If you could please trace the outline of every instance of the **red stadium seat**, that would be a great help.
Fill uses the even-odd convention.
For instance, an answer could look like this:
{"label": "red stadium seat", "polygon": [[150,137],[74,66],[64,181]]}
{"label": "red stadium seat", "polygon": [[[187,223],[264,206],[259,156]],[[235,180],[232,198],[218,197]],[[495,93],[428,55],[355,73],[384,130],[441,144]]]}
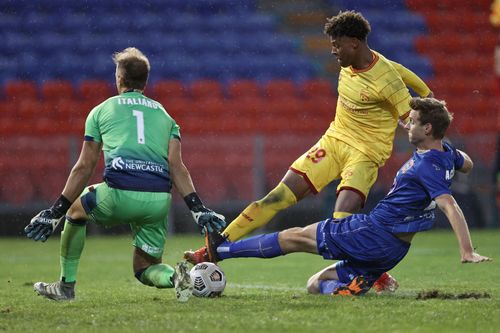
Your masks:
{"label": "red stadium seat", "polygon": [[0,196],[4,202],[10,204],[19,206],[23,204],[27,203],[33,198],[35,193],[33,185],[30,179],[28,174],[24,172],[18,172],[17,168],[10,170],[6,170],[5,173],[6,177],[2,177],[2,181],[0,185]]}
{"label": "red stadium seat", "polygon": [[[152,85],[152,98],[159,99],[163,100],[171,98],[183,98],[188,97],[187,89],[181,81],[171,80],[160,80]],[[148,87],[145,93],[148,94]]]}
{"label": "red stadium seat", "polygon": [[211,80],[198,80],[200,81],[195,81],[191,84],[190,89],[191,95],[194,99],[199,100],[209,98],[223,98],[223,88],[221,83],[217,81]]}
{"label": "red stadium seat", "polygon": [[42,114],[42,102],[36,99],[22,99],[16,103],[14,111],[12,110],[18,119],[28,119],[37,117]]}
{"label": "red stadium seat", "polygon": [[42,98],[46,101],[54,102],[63,99],[69,99],[74,98],[74,91],[73,86],[70,81],[62,80],[50,80],[52,81],[47,81],[42,84],[41,88]]}
{"label": "red stadium seat", "polygon": [[293,116],[299,114],[303,113],[303,106],[304,100],[300,98],[293,96],[286,97],[271,99],[273,100],[268,101],[266,114],[279,115],[285,117]]}
{"label": "red stadium seat", "polygon": [[193,105],[193,110],[195,114],[199,114],[206,117],[213,117],[217,118],[218,117],[222,118],[226,116],[230,116],[231,112],[226,109],[227,105],[224,99],[217,98],[213,97],[214,98],[207,98],[202,100],[196,101]]}
{"label": "red stadium seat", "polygon": [[170,98],[166,97],[166,98],[158,100],[163,106],[169,114],[171,116],[177,121],[181,118],[188,116],[197,112],[194,108],[194,104],[192,100],[187,98],[176,97]]}
{"label": "red stadium seat", "polygon": [[487,12],[492,3],[491,0],[477,0],[473,1],[467,0],[442,0],[438,1],[432,0],[406,0],[407,7],[411,9],[426,13],[438,10],[439,11],[443,10],[443,15],[446,15],[456,10],[457,8],[469,11],[478,11]]}
{"label": "red stadium seat", "polygon": [[233,115],[257,118],[264,116],[265,114],[269,112],[269,106],[267,100],[261,97],[244,97],[242,98],[232,99],[230,104],[232,109],[231,112]]}
{"label": "red stadium seat", "polygon": [[303,104],[303,109],[304,107],[303,113],[309,115],[316,115],[323,119],[329,119],[333,120],[335,113],[337,101],[337,98],[333,97],[324,97],[320,98],[314,98],[306,99]]}
{"label": "red stadium seat", "polygon": [[229,83],[227,87],[227,91],[228,97],[233,98],[254,97],[261,97],[262,95],[261,89],[257,82],[252,80],[236,80]]}
{"label": "red stadium seat", "polygon": [[290,80],[274,80],[269,82],[264,86],[265,95],[271,99],[275,98],[290,97],[290,96],[294,97],[298,95],[298,92],[294,82]]}
{"label": "red stadium seat", "polygon": [[6,115],[0,114],[0,132],[2,136],[3,140],[6,137],[14,136],[19,134],[19,130],[17,125],[18,121],[13,117],[10,115]]}
{"label": "red stadium seat", "polygon": [[315,80],[309,80],[304,82],[301,87],[303,96],[306,98],[327,97],[335,97],[335,92],[330,81],[325,79],[317,79]]}
{"label": "red stadium seat", "polygon": [[17,101],[27,99],[37,99],[38,97],[37,87],[34,81],[25,81],[21,80],[19,81],[8,81],[4,86],[4,92],[6,99],[13,101]]}
{"label": "red stadium seat", "polygon": [[83,101],[89,102],[91,104],[96,105],[113,96],[117,94],[117,92],[107,81],[90,79],[81,82],[78,87],[78,92]]}

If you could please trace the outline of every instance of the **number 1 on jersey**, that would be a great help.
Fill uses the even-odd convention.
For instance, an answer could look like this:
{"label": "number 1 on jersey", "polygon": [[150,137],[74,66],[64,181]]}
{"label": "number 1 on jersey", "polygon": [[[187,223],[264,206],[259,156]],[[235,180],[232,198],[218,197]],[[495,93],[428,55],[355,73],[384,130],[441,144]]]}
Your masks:
{"label": "number 1 on jersey", "polygon": [[145,144],[144,127],[144,121],[143,112],[135,110],[133,110],[133,116],[136,117],[137,123],[137,139],[139,144]]}

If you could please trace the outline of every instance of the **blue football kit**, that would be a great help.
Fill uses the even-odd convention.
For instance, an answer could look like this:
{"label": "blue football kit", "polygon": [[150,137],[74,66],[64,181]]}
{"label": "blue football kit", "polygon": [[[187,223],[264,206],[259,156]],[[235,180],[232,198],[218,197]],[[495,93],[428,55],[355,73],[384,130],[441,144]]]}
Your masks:
{"label": "blue football kit", "polygon": [[341,259],[336,265],[336,269],[340,282],[348,283],[356,276],[362,275],[371,283],[375,282],[381,274],[391,269],[402,260],[409,250],[410,244],[393,235],[399,233],[412,233],[431,229],[435,220],[435,198],[444,194],[451,194],[450,188],[455,171],[462,168],[464,161],[463,156],[450,144],[443,142],[444,151],[430,150],[423,152],[415,151],[410,159],[399,169],[389,192],[385,197],[368,215],[356,214],[341,220],[330,219],[320,222],[317,231],[318,252],[326,259]]}
{"label": "blue football kit", "polygon": [[[436,206],[434,199],[444,194],[451,194],[450,188],[455,171],[463,167],[464,157],[450,144],[443,141],[443,150],[415,151],[410,159],[399,169],[389,192],[369,214],[357,214],[341,219],[326,219],[318,224],[316,236],[318,253],[326,259],[339,260],[335,266],[340,283],[349,283],[355,276],[363,276],[372,285],[383,273],[388,271],[400,262],[408,252],[410,244],[398,238],[396,234],[417,232],[431,229],[435,220],[434,210]],[[235,242],[224,242],[216,249],[219,259],[242,257],[255,257],[270,258],[283,255],[278,239],[278,232],[270,234],[260,235]]]}

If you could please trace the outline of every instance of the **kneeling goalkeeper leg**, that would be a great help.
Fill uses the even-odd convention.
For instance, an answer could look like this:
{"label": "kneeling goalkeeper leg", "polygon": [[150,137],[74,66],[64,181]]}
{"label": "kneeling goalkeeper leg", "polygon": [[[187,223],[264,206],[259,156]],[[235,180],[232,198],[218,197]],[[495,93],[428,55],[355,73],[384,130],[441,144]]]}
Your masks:
{"label": "kneeling goalkeeper leg", "polygon": [[153,286],[157,288],[170,288],[174,287],[173,277],[174,275],[174,268],[166,264],[161,263],[159,264],[155,264],[148,267],[135,273],[136,278],[142,283],[149,286]]}
{"label": "kneeling goalkeeper leg", "polygon": [[80,258],[84,247],[86,232],[86,220],[76,220],[66,217],[64,229],[61,235],[60,252],[60,260],[61,272],[59,281],[52,283],[38,282],[34,284],[34,289],[38,294],[50,299],[57,300],[73,300],[75,297],[74,289],[76,281],[76,276]]}

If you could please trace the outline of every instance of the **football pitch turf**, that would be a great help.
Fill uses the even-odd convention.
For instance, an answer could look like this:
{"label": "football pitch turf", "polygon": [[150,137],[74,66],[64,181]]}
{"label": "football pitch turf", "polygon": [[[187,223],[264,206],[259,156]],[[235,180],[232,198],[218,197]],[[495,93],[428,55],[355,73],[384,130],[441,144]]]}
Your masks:
{"label": "football pitch turf", "polygon": [[[124,237],[88,237],[80,265],[75,302],[57,302],[44,299],[33,292],[32,284],[37,281],[55,282],[59,273],[58,237],[53,237],[43,244],[19,238],[0,238],[0,332],[332,332],[500,332],[500,265],[500,230],[471,231],[473,241],[479,253],[495,258],[493,262],[478,264],[460,264],[457,240],[450,229],[417,234],[408,255],[391,273],[402,285],[395,294],[378,296],[372,291],[362,297],[348,298],[308,295],[305,290],[306,278],[331,263],[316,255],[296,254],[269,260],[257,259],[237,259],[225,261],[219,264],[226,274],[228,283],[223,296],[215,299],[194,298],[182,304],[176,301],[173,289],[157,289],[141,285],[133,276],[131,266],[131,239]],[[198,247],[203,238],[192,236],[171,236],[167,241],[164,261],[172,265],[181,257],[183,250]],[[423,292],[427,296],[436,298],[416,299]]]}

